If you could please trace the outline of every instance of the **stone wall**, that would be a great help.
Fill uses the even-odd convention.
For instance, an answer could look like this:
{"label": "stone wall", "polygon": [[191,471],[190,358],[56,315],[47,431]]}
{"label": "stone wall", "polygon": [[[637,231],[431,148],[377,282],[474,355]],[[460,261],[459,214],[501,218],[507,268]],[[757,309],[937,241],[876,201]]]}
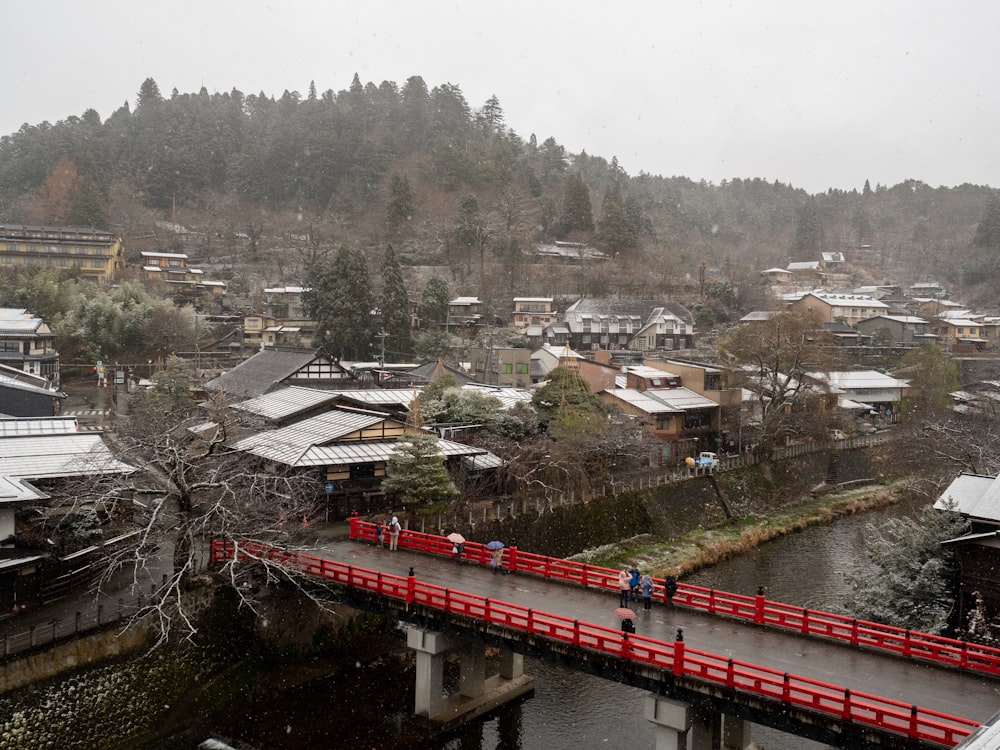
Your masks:
{"label": "stone wall", "polygon": [[137,652],[150,644],[151,632],[147,627],[136,627],[123,630],[119,627],[110,627],[104,631],[84,636],[79,636],[55,645],[51,645],[32,653],[18,657],[0,665],[0,694],[55,677],[98,663]]}
{"label": "stone wall", "polygon": [[[615,496],[594,499],[588,502],[562,506],[539,513],[535,510],[478,525],[467,535],[479,541],[499,540],[507,544],[557,557],[571,556],[581,551],[647,533],[663,538],[678,537],[693,529],[724,524],[727,518],[711,477],[697,477],[638,491],[620,492]],[[797,504],[825,481],[832,452],[816,452],[765,467],[755,466],[720,473],[714,477],[736,516]],[[869,448],[837,451],[838,482],[852,482],[877,476]]]}

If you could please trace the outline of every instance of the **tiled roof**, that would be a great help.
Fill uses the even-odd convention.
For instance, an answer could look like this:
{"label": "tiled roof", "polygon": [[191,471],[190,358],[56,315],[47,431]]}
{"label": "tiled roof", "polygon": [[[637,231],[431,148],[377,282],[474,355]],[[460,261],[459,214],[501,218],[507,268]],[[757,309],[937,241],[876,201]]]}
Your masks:
{"label": "tiled roof", "polygon": [[653,300],[618,299],[602,298],[589,298],[585,297],[577,301],[566,310],[565,319],[574,318],[584,314],[624,317],[637,317],[647,324],[653,315],[659,308],[687,323],[693,324],[694,320],[691,312],[678,303]]}
{"label": "tiled roof", "polygon": [[225,392],[235,399],[252,398],[262,395],[272,390],[280,383],[291,376],[317,358],[318,354],[315,350],[276,348],[269,347],[258,352],[232,369],[204,384],[206,389],[215,392]]}

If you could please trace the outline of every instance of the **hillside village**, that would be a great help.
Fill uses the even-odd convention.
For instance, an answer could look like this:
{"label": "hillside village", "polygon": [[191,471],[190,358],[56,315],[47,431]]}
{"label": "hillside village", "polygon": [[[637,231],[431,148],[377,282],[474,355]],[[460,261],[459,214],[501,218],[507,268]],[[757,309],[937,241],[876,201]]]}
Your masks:
{"label": "hillside village", "polygon": [[[428,320],[425,301],[408,304],[412,335],[444,334],[444,346],[423,361],[388,356],[372,335],[369,360],[346,360],[314,346],[317,322],[308,315],[308,282],[269,286],[234,306],[224,284],[189,266],[187,253],[141,251],[134,274],[155,294],[195,309],[209,331],[190,351],[177,351],[148,365],[96,363],[97,383],[126,399],[156,386],[158,374],[186,368],[205,421],[208,404],[222,405],[233,425],[219,446],[273,474],[298,477],[305,491],[297,508],[329,519],[400,511],[406,501],[382,487],[395,456],[416,430],[437,436],[436,451],[463,503],[490,501],[539,492],[584,493],[637,473],[690,471],[699,456],[748,456],[767,461],[775,448],[803,443],[825,448],[894,428],[907,409],[921,402],[922,376],[903,366],[908,352],[929,350],[963,366],[960,385],[947,393],[953,414],[991,415],[1000,390],[995,374],[1000,316],[966,307],[934,281],[844,287],[851,276],[850,253],[825,253],[817,260],[758,270],[766,306],[742,311],[735,322],[715,325],[699,314],[700,296],[685,291],[684,300],[581,296],[514,296],[504,304],[472,295],[448,296],[443,314]],[[2,608],[51,596],[53,584],[72,585],[75,558],[89,550],[128,544],[142,515],[129,522],[107,511],[102,529],[71,530],[89,510],[61,499],[67,488],[95,474],[122,476],[134,490],[150,486],[149,477],[100,439],[113,420],[97,424],[61,413],[66,392],[83,385],[79,378],[62,379],[55,336],[45,322],[24,308],[0,312],[0,336],[11,344],[0,356],[0,403],[5,479],[12,491],[2,505],[6,556]],[[0,255],[8,265],[72,265],[82,256],[102,287],[129,273],[129,250],[111,233],[84,234],[73,228],[0,226]],[[575,398],[565,380],[552,381],[553,373],[568,372],[617,424],[615,434],[602,427],[577,427],[574,440],[591,431],[600,447],[583,448],[587,459],[558,452],[556,423],[535,439],[546,456],[529,458],[495,435],[496,414],[506,412],[526,441],[525,411],[542,410],[558,381],[557,399]],[[781,373],[782,353],[768,349],[757,365],[734,354],[740,335],[767,337],[781,323],[792,326],[796,363]],[[583,246],[557,246],[562,255],[540,246],[543,262],[613,271],[615,261]],[[418,394],[428,388],[444,399],[450,388],[465,394],[448,409]],[[370,311],[370,332],[384,331],[380,309]],[[190,439],[216,441],[195,424]],[[408,298],[422,300],[422,289],[409,287]],[[47,539],[61,552],[42,551]]]}

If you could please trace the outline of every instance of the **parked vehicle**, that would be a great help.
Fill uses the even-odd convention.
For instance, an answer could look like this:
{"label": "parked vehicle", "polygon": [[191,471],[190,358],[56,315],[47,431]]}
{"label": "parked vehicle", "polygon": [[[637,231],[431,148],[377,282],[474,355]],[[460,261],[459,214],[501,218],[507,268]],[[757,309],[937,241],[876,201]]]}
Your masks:
{"label": "parked vehicle", "polygon": [[836,441],[848,439],[848,435],[843,431],[839,429],[833,429],[829,431],[829,438]]}
{"label": "parked vehicle", "polygon": [[697,466],[701,468],[706,468],[713,469],[717,468],[719,463],[718,456],[715,452],[701,452],[696,462]]}

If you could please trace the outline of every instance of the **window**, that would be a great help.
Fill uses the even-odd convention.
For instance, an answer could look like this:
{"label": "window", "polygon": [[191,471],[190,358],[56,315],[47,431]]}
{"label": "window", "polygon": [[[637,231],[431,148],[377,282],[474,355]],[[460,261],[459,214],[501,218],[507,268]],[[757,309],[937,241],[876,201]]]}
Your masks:
{"label": "window", "polygon": [[515,372],[520,375],[527,374],[529,373],[529,363],[517,363],[515,368]]}
{"label": "window", "polygon": [[501,373],[506,374],[512,374],[513,370],[513,365],[510,363],[501,363]]}

